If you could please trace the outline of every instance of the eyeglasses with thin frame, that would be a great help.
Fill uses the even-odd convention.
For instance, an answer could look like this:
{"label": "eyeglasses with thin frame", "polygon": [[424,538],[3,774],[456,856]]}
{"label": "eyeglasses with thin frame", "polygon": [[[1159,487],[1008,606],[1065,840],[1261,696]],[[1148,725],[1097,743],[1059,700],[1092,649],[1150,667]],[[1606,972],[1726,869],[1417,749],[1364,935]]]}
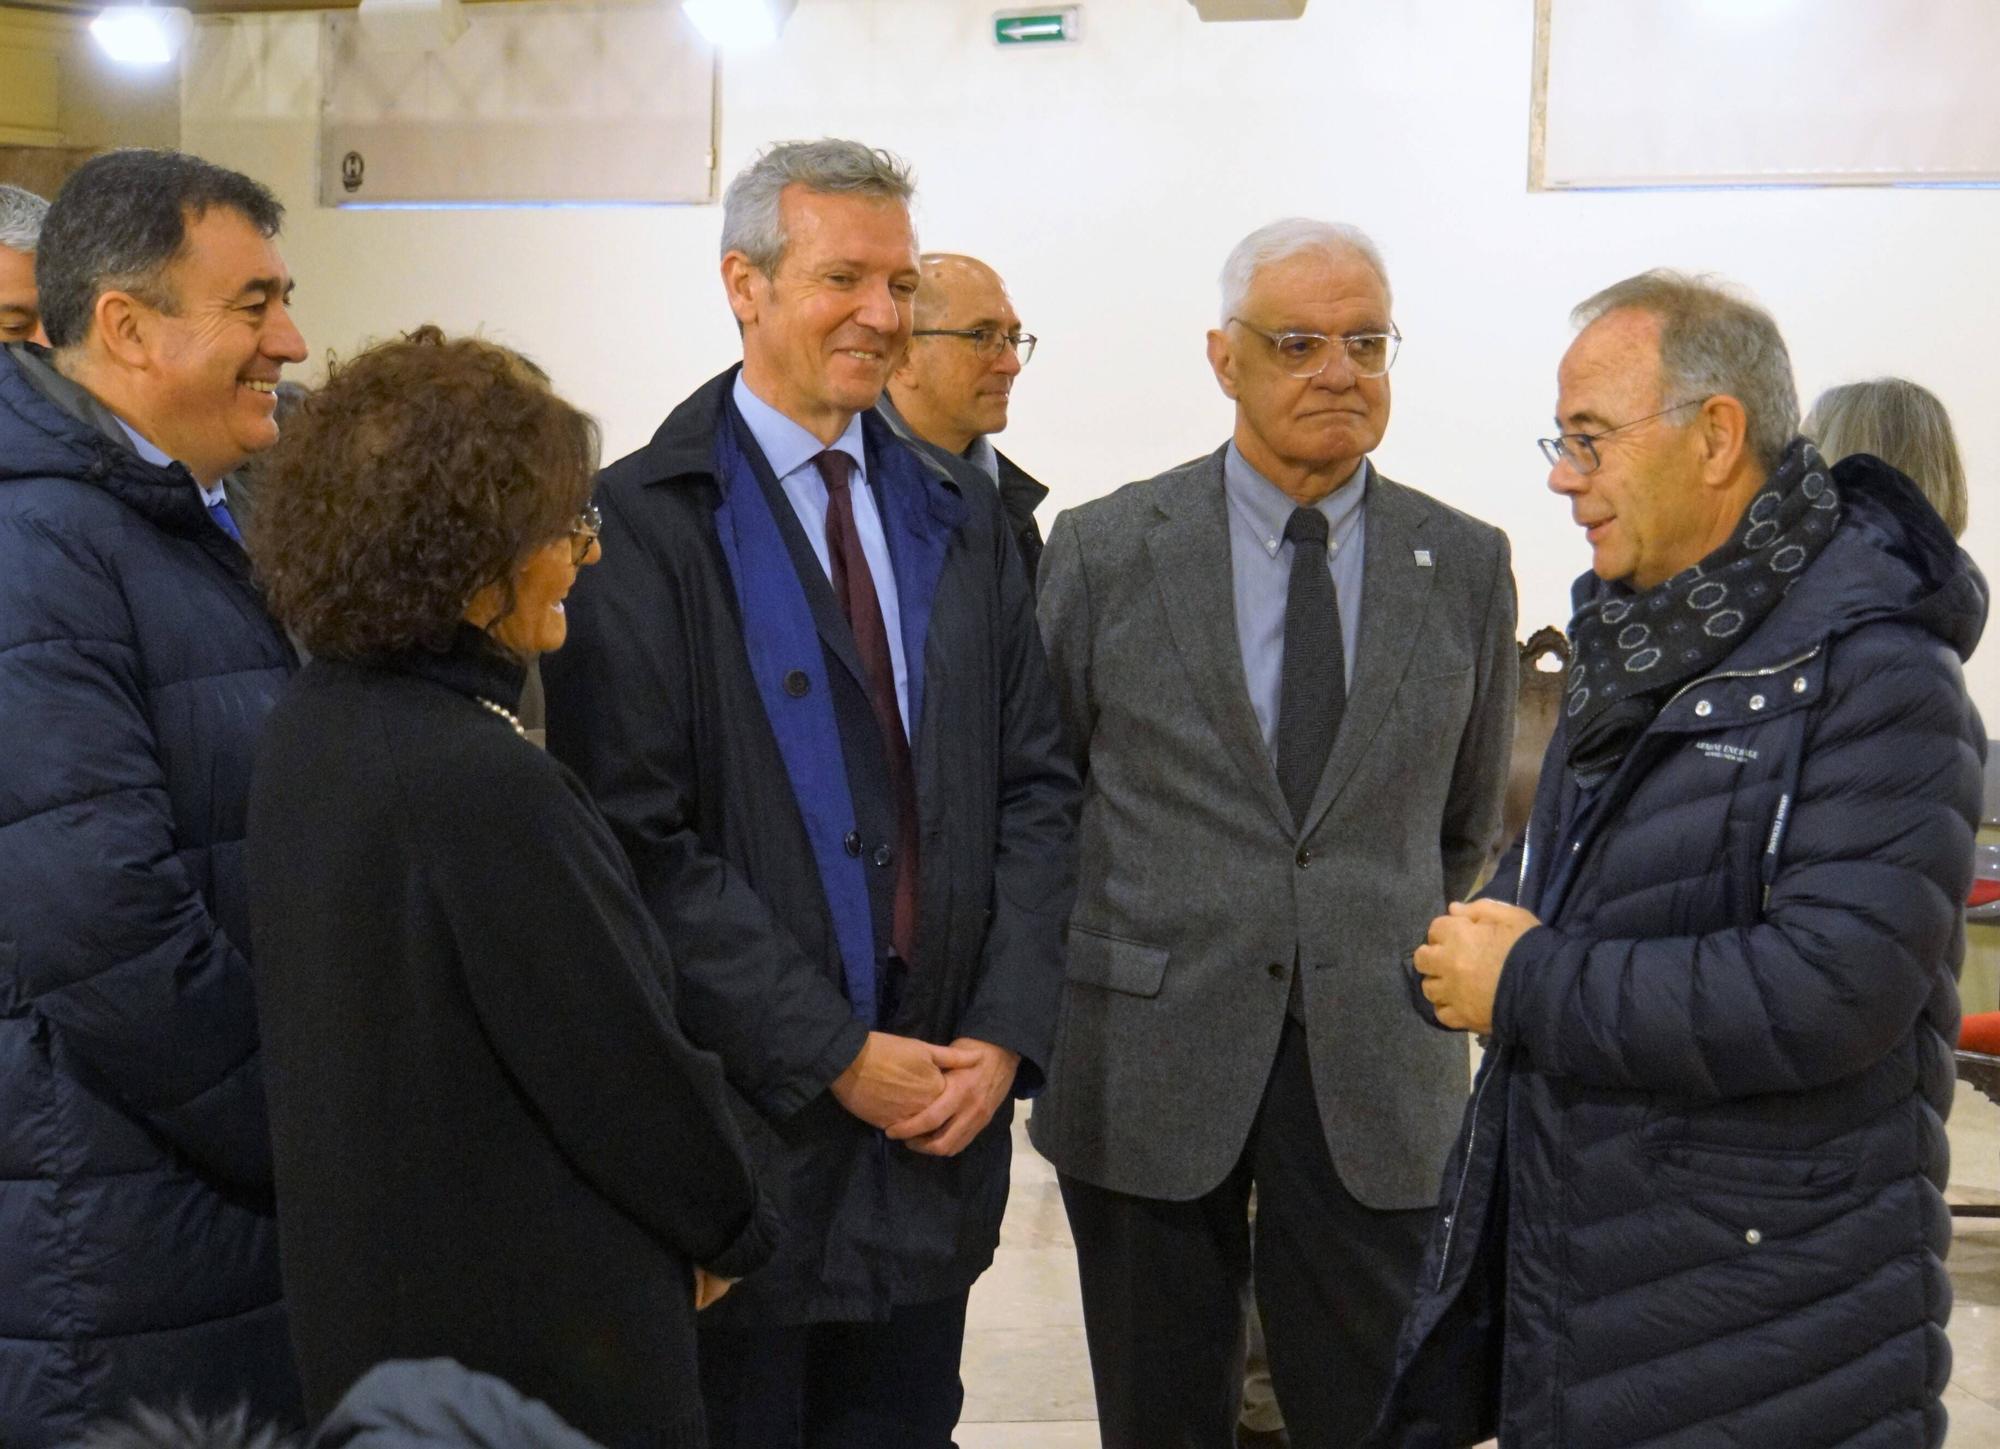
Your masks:
{"label": "eyeglasses with thin frame", "polygon": [[586,506],[571,525],[568,534],[571,544],[573,564],[581,567],[600,538],[602,521],[600,510],[593,504]]}
{"label": "eyeglasses with thin frame", "polygon": [[983,359],[990,361],[997,358],[1005,346],[1015,350],[1020,364],[1024,367],[1032,357],[1038,340],[1036,336],[1019,330],[1008,332],[992,327],[952,329],[917,329],[912,332],[912,337],[944,336],[962,338],[972,342],[975,353]]}
{"label": "eyeglasses with thin frame", "polygon": [[1566,462],[1580,477],[1594,472],[1602,463],[1595,444],[1604,438],[1665,416],[1689,406],[1700,404],[1710,400],[1711,395],[1684,400],[1652,414],[1591,434],[1576,432],[1561,433],[1554,437],[1537,439],[1538,447],[1551,467]]}
{"label": "eyeglasses with thin frame", "polygon": [[1402,339],[1393,322],[1387,332],[1357,332],[1336,337],[1305,331],[1271,332],[1233,315],[1229,320],[1268,341],[1287,375],[1299,379],[1314,379],[1323,373],[1338,351],[1343,351],[1352,371],[1359,379],[1384,376],[1393,365]]}

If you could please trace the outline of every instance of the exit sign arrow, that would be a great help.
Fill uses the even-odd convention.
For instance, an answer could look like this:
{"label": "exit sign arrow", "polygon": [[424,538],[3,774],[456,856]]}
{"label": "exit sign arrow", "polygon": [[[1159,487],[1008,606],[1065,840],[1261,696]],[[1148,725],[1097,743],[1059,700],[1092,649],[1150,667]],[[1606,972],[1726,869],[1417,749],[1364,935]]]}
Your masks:
{"label": "exit sign arrow", "polygon": [[1003,46],[1028,45],[1072,42],[1080,35],[1080,6],[1066,6],[1032,11],[1005,11],[994,14],[993,31],[996,44]]}

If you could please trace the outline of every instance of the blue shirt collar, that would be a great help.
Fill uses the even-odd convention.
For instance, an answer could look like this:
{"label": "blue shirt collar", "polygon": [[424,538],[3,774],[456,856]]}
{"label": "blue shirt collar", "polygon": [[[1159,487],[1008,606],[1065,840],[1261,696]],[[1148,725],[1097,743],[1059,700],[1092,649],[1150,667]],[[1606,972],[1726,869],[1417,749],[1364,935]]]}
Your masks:
{"label": "blue shirt collar", "polygon": [[[1286,525],[1297,503],[1246,461],[1233,440],[1229,445],[1224,460],[1224,486],[1230,503],[1252,527],[1259,543],[1274,558],[1282,542]],[[1335,547],[1346,537],[1361,513],[1372,471],[1370,460],[1363,458],[1353,478],[1314,506],[1326,517]]]}
{"label": "blue shirt collar", "polygon": [[[782,480],[830,448],[808,430],[758,397],[748,386],[740,369],[733,383],[732,398],[775,477]],[[866,463],[861,418],[857,412],[831,447],[849,455],[854,461],[859,479],[866,480]]]}
{"label": "blue shirt collar", "polygon": [[[130,441],[135,452],[146,462],[158,467],[171,467],[175,461],[120,417],[113,413],[113,418]],[[224,486],[219,482],[212,488],[197,486],[203,497],[205,506],[212,508],[225,499]]]}
{"label": "blue shirt collar", "polygon": [[146,462],[159,467],[168,467],[172,465],[173,460],[123,419],[114,415],[119,426],[131,443],[135,452]]}

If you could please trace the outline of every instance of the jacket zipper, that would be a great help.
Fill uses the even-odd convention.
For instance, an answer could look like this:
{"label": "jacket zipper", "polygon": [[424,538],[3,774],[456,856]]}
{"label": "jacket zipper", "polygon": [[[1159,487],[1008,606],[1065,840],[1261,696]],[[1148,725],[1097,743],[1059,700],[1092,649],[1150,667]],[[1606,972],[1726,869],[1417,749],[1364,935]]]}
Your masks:
{"label": "jacket zipper", "polygon": [[1444,1221],[1445,1234],[1435,1288],[1441,1291],[1449,1266],[1451,1249],[1457,1226],[1467,1180],[1472,1166],[1473,1151],[1476,1145],[1479,1114],[1485,1091],[1494,1073],[1490,1071],[1484,1073],[1474,1096],[1468,1124],[1466,1150],[1457,1191],[1454,1196],[1452,1209]]}
{"label": "jacket zipper", "polygon": [[[1472,1164],[1473,1151],[1476,1145],[1478,1120],[1483,1097],[1493,1074],[1487,1071],[1482,1076],[1474,1095],[1468,1123],[1466,1150],[1459,1181],[1451,1210],[1444,1219],[1445,1236],[1440,1256],[1436,1287],[1441,1290],[1449,1266],[1451,1249]],[[1519,905],[1532,852],[1532,823],[1524,827],[1521,858],[1517,879],[1515,904]]]}

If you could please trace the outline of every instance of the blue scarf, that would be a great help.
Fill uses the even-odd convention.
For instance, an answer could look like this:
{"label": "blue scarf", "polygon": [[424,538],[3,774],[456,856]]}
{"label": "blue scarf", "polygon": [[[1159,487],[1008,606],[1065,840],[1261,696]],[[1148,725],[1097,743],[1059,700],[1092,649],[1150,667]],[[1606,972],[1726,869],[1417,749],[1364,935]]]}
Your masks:
{"label": "blue scarf", "polygon": [[[857,1018],[873,1024],[878,1015],[877,950],[863,861],[845,848],[855,814],[827,672],[828,661],[802,581],[746,447],[747,429],[726,399],[716,431],[715,464],[721,499],[715,514],[717,535],[733,582],[751,671],[800,812],[831,916],[847,996]],[[911,722],[922,721],[924,651],[936,588],[952,533],[966,517],[963,502],[935,481],[872,413],[864,416],[864,438],[871,476],[878,482],[885,530],[898,591]],[[788,675],[803,674],[809,686],[798,694],[784,688]]]}

